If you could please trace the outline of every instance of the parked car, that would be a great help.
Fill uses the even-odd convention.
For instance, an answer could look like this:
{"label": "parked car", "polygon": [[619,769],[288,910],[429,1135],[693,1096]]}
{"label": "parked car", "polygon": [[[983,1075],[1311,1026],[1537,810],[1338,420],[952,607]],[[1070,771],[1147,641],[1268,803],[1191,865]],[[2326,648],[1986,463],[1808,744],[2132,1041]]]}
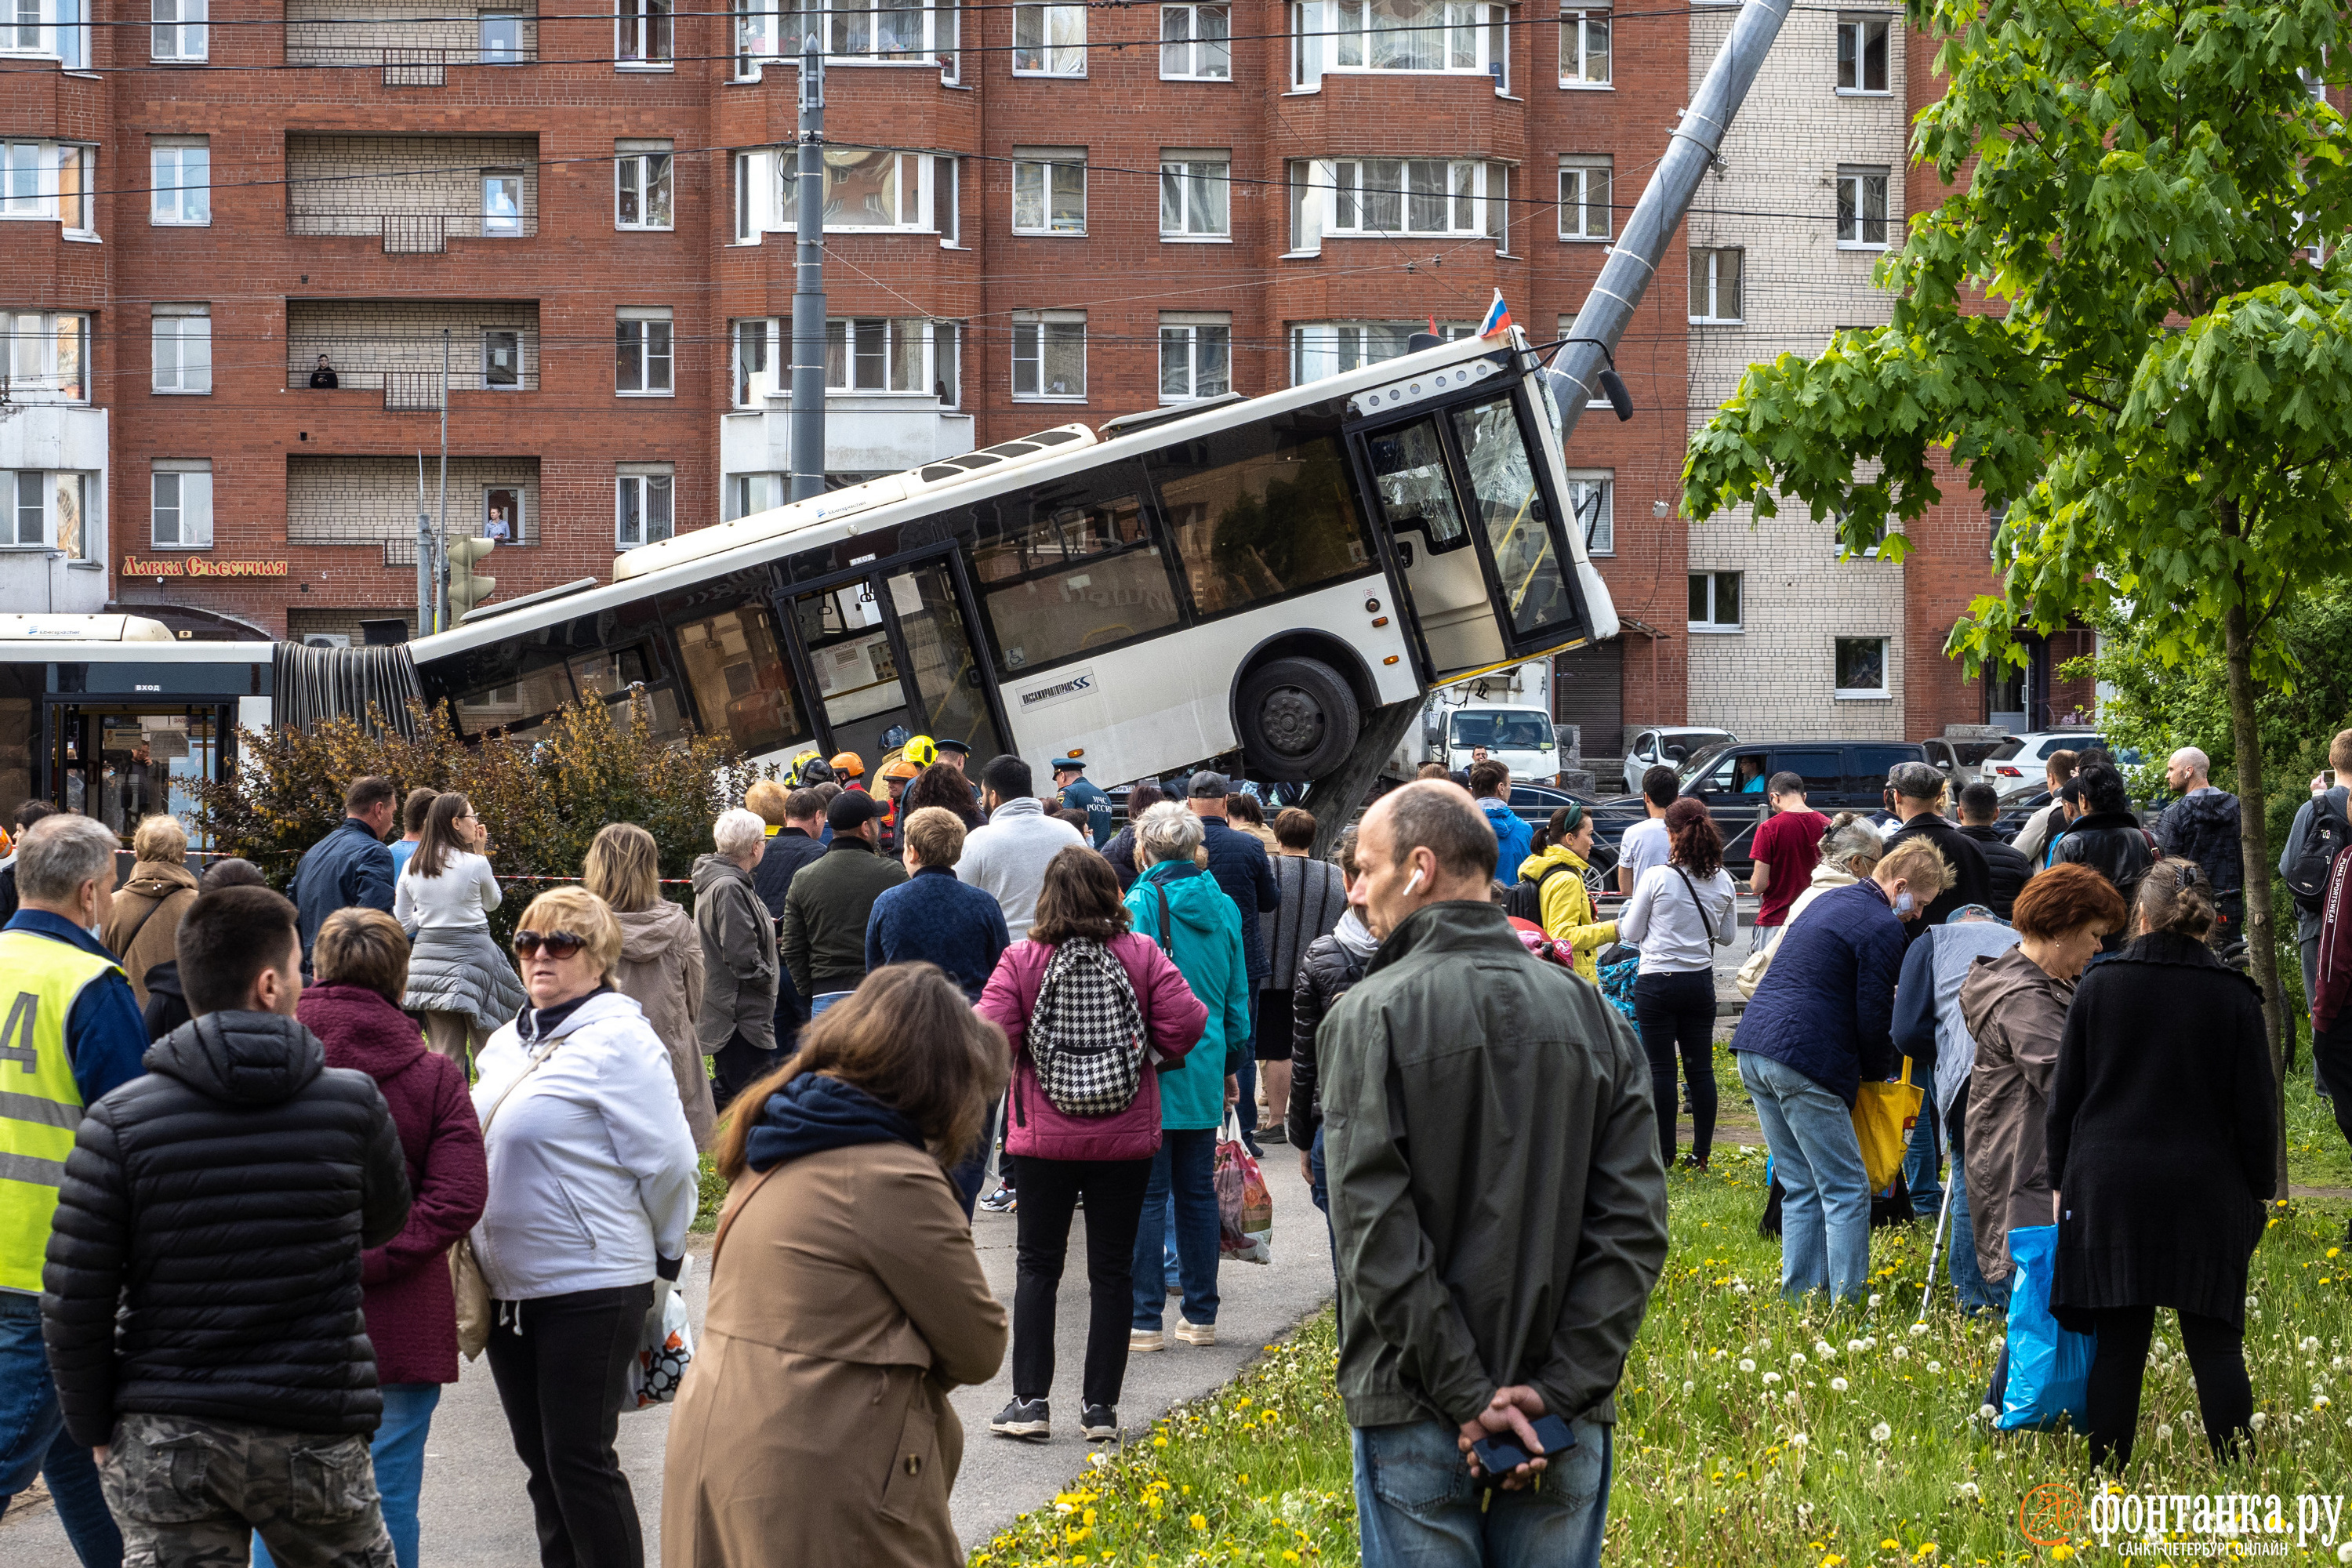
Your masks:
{"label": "parked car", "polygon": [[[1551,784],[1527,784],[1513,783],[1509,800],[1513,812],[1536,829],[1547,826],[1555,809],[1575,800],[1594,810],[1596,827],[1594,849],[1583,879],[1595,895],[1614,889],[1613,871],[1619,854],[1614,845],[1604,841],[1608,830],[1601,823],[1595,800]],[[1517,868],[1497,868],[1507,881]]]}
{"label": "parked car", "polygon": [[2041,777],[2041,771],[2014,762],[2022,746],[2015,735],[1993,739],[1959,739],[1938,735],[1920,742],[1927,761],[1941,769],[1950,780],[1954,793],[1980,778],[2006,794]]}
{"label": "parked car", "polygon": [[1718,729],[1691,726],[1675,726],[1640,730],[1627,743],[1622,766],[1624,787],[1628,794],[1639,794],[1643,775],[1650,767],[1663,763],[1678,766],[1707,748],[1738,740],[1733,732]]}
{"label": "parked car", "polygon": [[[1745,879],[1750,863],[1749,845],[1766,807],[1762,784],[1775,773],[1791,771],[1806,781],[1808,806],[1828,816],[1843,810],[1876,811],[1882,807],[1885,777],[1897,763],[1927,760],[1918,742],[1794,740],[1777,742],[1727,742],[1710,747],[1682,764],[1680,795],[1703,801],[1714,816],[1725,842],[1725,863],[1736,877]],[[1595,813],[1600,837],[1614,847],[1625,829],[1646,815],[1639,794],[1603,803]]]}

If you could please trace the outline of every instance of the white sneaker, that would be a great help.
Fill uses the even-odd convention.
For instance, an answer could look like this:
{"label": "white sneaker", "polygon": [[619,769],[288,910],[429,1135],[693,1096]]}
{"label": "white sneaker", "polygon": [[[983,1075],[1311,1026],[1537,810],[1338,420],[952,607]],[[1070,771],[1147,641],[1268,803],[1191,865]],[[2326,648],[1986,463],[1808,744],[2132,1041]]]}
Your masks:
{"label": "white sneaker", "polygon": [[1198,1347],[1213,1346],[1216,1342],[1216,1331],[1214,1324],[1196,1324],[1188,1320],[1180,1320],[1180,1325],[1174,1331],[1176,1338],[1189,1344]]}
{"label": "white sneaker", "polygon": [[1160,1330],[1148,1330],[1135,1329],[1130,1331],[1129,1348],[1129,1353],[1155,1352],[1162,1351],[1165,1345],[1164,1333]]}

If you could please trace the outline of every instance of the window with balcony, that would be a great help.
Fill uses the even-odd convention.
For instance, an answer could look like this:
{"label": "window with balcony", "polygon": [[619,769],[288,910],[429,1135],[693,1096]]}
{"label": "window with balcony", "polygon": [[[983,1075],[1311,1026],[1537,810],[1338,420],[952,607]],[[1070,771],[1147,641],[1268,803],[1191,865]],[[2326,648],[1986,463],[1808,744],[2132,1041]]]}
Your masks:
{"label": "window with balcony", "polygon": [[526,179],[521,170],[485,170],[481,176],[482,196],[481,229],[485,237],[519,237],[522,232]]}
{"label": "window with balcony", "polygon": [[1015,235],[1056,236],[1083,236],[1087,231],[1087,179],[1085,149],[1014,148],[1013,230]]}
{"label": "window with balcony", "polygon": [[625,230],[666,230],[673,228],[673,143],[664,141],[623,141],[616,143],[615,177],[615,227]]}
{"label": "window with balcony", "polygon": [[943,407],[956,407],[961,323],[918,318],[896,319],[859,318],[829,320],[826,324],[825,384],[828,393],[900,393],[935,395]]}
{"label": "window with balcony", "polygon": [[[1294,204],[1319,204],[1320,211],[1303,221],[1294,216],[1294,229],[1339,236],[1423,235],[1501,237],[1507,197],[1507,172],[1502,164],[1438,159],[1314,160],[1303,182],[1293,174]],[[1305,247],[1294,233],[1294,250]]]}
{"label": "window with balcony", "polygon": [[945,80],[956,80],[961,9],[953,3],[922,4],[918,0],[852,0],[800,10],[780,7],[776,0],[733,0],[734,73],[739,79],[752,77],[765,61],[798,59],[805,35],[813,31],[829,61],[849,59],[936,64]]}
{"label": "window with balcony", "polygon": [[[1403,355],[1412,333],[1427,331],[1427,322],[1394,321],[1328,321],[1294,323],[1288,331],[1292,384],[1297,385],[1381,363]],[[1440,336],[1450,342],[1475,334],[1475,324],[1456,321],[1440,324]]]}
{"label": "window with balcony", "polygon": [[478,59],[482,65],[510,65],[522,63],[522,15],[517,11],[486,11],[478,14]]}
{"label": "window with balcony", "polygon": [[674,532],[674,465],[667,463],[626,463],[618,465],[615,531],[615,548],[625,550],[669,539]]}
{"label": "window with balcony", "polygon": [[1837,241],[1842,248],[1885,248],[1888,243],[1888,170],[1885,167],[1841,166],[1836,176],[1837,207]]}
{"label": "window with balcony", "polygon": [[1231,79],[1230,10],[1227,5],[1163,5],[1160,8],[1160,76],[1162,79],[1225,80]]}
{"label": "window with balcony", "polygon": [[[935,208],[954,200],[954,159],[943,156],[827,144],[823,150],[824,226],[827,232],[931,232]],[[738,238],[751,241],[769,229],[791,231],[797,226],[799,178],[797,148],[787,147],[738,155]],[[772,198],[761,194],[760,171],[773,169],[773,179],[764,183]]]}
{"label": "window with balcony", "polygon": [[1086,316],[1084,311],[1015,312],[1013,326],[1013,395],[1015,401],[1055,401],[1083,402],[1086,397]]}
{"label": "window with balcony", "polygon": [[1837,91],[1842,94],[1883,94],[1889,91],[1889,19],[1885,16],[1840,18],[1837,26]]}
{"label": "window with balcony", "polygon": [[1086,7],[1079,4],[1015,4],[1013,67],[1014,75],[1085,76],[1087,70]]}
{"label": "window with balcony", "polygon": [[1562,240],[1607,240],[1613,232],[1612,201],[1612,161],[1606,157],[1574,156],[1562,158],[1559,168],[1559,236]]}
{"label": "window with balcony", "polygon": [[151,55],[155,61],[203,62],[208,53],[207,19],[208,0],[152,0]]}
{"label": "window with balcony", "polygon": [[207,304],[157,304],[152,307],[152,390],[159,395],[208,395],[213,391],[211,324]]}
{"label": "window with balcony", "polygon": [[91,560],[95,543],[87,513],[92,476],[87,473],[27,470],[0,472],[0,503],[8,507],[5,517],[0,517],[0,548],[55,549],[70,560]]}
{"label": "window with balcony", "polygon": [[616,26],[616,62],[625,67],[670,68],[674,56],[674,0],[619,0]]}
{"label": "window with balcony", "polygon": [[1611,11],[1605,6],[1589,5],[1562,11],[1560,20],[1560,48],[1559,79],[1561,87],[1578,89],[1609,88],[1612,84]]}
{"label": "window with balcony", "polygon": [[1743,320],[1743,287],[1744,250],[1731,247],[1703,248],[1695,247],[1689,249],[1689,291],[1688,320],[1694,324],[1738,323]]}
{"label": "window with balcony", "polygon": [[154,459],[151,472],[151,540],[154,547],[208,550],[213,544],[213,499],[214,479],[210,459]]}
{"label": "window with balcony", "polygon": [[616,395],[674,395],[672,311],[667,308],[623,308],[616,318]]}
{"label": "window with balcony", "polygon": [[779,472],[730,474],[725,477],[722,521],[732,521],[784,504],[787,498],[787,476]]}
{"label": "window with balcony", "polygon": [[782,390],[771,368],[775,360],[777,321],[772,319],[737,320],[730,325],[732,349],[731,405],[739,408],[757,407],[762,396],[780,395]]}
{"label": "window with balcony", "polygon": [[1591,555],[1613,555],[1613,470],[1569,470],[1566,500],[1569,510],[1570,526],[1581,531]]}
{"label": "window with balcony", "polygon": [[86,404],[90,400],[88,374],[90,318],[79,312],[13,311],[0,314],[0,328],[5,334],[5,355],[0,362],[0,391],[5,391],[5,401],[16,404]]}
{"label": "window with balcony", "polygon": [[1231,236],[1230,198],[1232,181],[1229,152],[1164,149],[1160,155],[1160,232],[1163,239],[1179,240],[1230,239]]}
{"label": "window with balcony", "polygon": [[1289,6],[1294,86],[1310,89],[1326,71],[1375,70],[1491,75],[1500,89],[1507,55],[1506,6],[1475,0],[1299,0]]}
{"label": "window with balcony", "polygon": [[1741,573],[1705,571],[1688,573],[1688,601],[1687,629],[1694,632],[1718,633],[1741,630]]}
{"label": "window with balcony", "polygon": [[483,333],[483,382],[486,388],[496,390],[519,390],[522,384],[522,334],[519,330],[486,329]]}
{"label": "window with balcony", "polygon": [[0,218],[59,222],[68,237],[95,237],[95,148],[78,144],[23,140],[0,140]]}
{"label": "window with balcony", "polygon": [[1160,403],[1175,404],[1222,395],[1232,389],[1230,313],[1163,312],[1160,316]]}
{"label": "window with balcony", "polygon": [[211,219],[209,202],[209,138],[200,137],[157,138],[152,145],[151,223],[155,226],[208,226]]}

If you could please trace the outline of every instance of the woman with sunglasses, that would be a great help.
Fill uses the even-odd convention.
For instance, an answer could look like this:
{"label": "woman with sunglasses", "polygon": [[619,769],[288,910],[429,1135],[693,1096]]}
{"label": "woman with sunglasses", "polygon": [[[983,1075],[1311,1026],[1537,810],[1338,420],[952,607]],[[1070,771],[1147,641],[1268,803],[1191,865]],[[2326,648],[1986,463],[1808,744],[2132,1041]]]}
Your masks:
{"label": "woman with sunglasses", "polygon": [[489,934],[488,912],[502,902],[502,893],[487,856],[488,834],[467,796],[452,791],[434,799],[416,847],[396,882],[393,913],[413,942],[403,1009],[423,1016],[430,1047],[466,1068],[470,1051],[477,1058],[489,1035],[523,1005],[524,994],[514,970]]}
{"label": "woman with sunglasses", "polygon": [[542,893],[525,912],[514,939],[530,1002],[483,1049],[474,1100],[483,1128],[490,1187],[473,1243],[494,1307],[488,1358],[519,1457],[523,1460],[545,1568],[642,1568],[644,1552],[635,1500],[613,1445],[643,1323],[660,1310],[677,1279],[697,1196],[698,1152],[673,1080],[667,1050],[637,1005],[611,984],[624,946],[621,927],[604,900],[576,886]]}

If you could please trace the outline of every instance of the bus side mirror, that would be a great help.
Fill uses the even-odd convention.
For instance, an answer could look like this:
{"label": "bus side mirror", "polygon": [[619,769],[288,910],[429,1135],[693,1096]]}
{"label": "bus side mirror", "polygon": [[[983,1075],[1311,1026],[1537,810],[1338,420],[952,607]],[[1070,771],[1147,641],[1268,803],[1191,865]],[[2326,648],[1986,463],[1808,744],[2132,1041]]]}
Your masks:
{"label": "bus side mirror", "polygon": [[1633,417],[1634,406],[1628,389],[1613,368],[1603,368],[1598,378],[1600,387],[1620,422],[1629,421]]}

